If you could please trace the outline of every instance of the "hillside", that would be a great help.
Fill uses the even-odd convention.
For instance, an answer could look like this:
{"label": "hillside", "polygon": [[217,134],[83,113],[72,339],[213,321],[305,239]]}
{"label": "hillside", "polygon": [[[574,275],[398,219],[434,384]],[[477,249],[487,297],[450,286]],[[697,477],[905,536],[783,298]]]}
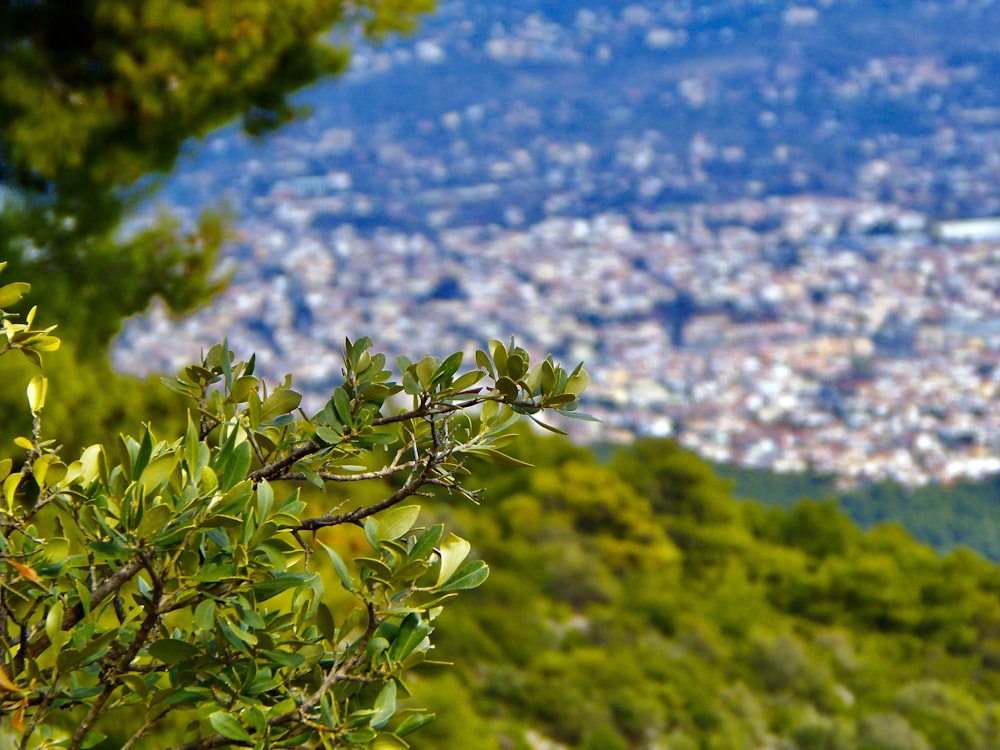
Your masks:
{"label": "hillside", "polygon": [[536,469],[482,476],[491,488],[481,507],[450,506],[435,513],[460,526],[493,569],[485,587],[458,600],[441,619],[437,658],[457,662],[457,671],[424,667],[416,691],[439,711],[439,721],[414,738],[414,748],[683,748],[819,750],[987,750],[1000,744],[997,691],[1000,686],[1000,569],[965,550],[941,557],[893,524],[862,532],[830,505],[810,502],[785,510],[732,500],[731,487],[702,462],[668,442],[643,442],[618,454],[609,465],[598,465],[587,451],[555,440],[529,439],[519,454],[536,462]]}

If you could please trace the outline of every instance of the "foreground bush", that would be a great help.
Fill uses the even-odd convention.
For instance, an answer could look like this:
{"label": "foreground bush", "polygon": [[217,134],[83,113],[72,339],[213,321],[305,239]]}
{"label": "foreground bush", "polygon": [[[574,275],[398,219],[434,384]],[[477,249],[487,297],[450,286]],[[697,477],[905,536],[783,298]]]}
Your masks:
{"label": "foreground bush", "polygon": [[[435,620],[447,599],[486,580],[488,568],[470,556],[471,544],[437,525],[421,526],[419,499],[436,490],[475,500],[478,494],[462,486],[469,457],[517,464],[500,450],[517,418],[550,410],[573,417],[587,375],[578,367],[570,373],[548,359],[532,367],[525,350],[495,341],[476,355],[477,368],[461,373],[463,355],[397,361],[398,383],[368,339],[345,343],[343,383],[318,413],[305,417],[290,378],[272,389],[254,374],[254,360],[241,361],[222,343],[167,385],[193,401],[185,434],[173,440],[158,439],[151,424],[138,434],[88,446],[78,458],[61,454],[57,425],[43,424],[48,382],[39,374],[27,387],[33,434],[15,438],[27,456],[18,468],[9,458],[0,465],[0,709],[4,714],[0,738],[16,747],[161,747],[173,735],[184,750],[224,747],[407,747],[404,738],[433,719],[432,714],[400,706],[408,671],[428,656]],[[4,337],[0,353],[18,350],[36,363],[60,344],[50,329],[34,329],[34,310],[22,320],[1,311]],[[294,484],[305,482],[322,488],[335,483],[374,483],[392,488],[373,502],[346,502],[311,513]],[[351,544],[328,546],[320,538],[335,526],[359,528]],[[28,291],[27,283],[0,287],[0,308],[11,306]]]}

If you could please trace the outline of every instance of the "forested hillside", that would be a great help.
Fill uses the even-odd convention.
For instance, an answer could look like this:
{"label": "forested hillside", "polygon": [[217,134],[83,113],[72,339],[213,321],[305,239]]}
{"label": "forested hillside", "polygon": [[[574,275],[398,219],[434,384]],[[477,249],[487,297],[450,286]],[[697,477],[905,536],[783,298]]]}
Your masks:
{"label": "forested hillside", "polygon": [[965,481],[944,485],[936,483],[916,488],[908,488],[890,481],[866,484],[849,490],[838,491],[833,477],[810,474],[784,473],[730,466],[717,466],[718,473],[734,481],[734,496],[788,508],[805,498],[816,500],[836,500],[842,510],[864,529],[886,522],[897,522],[916,538],[944,553],[961,546],[967,547],[994,561],[1000,560],[1000,527],[997,520],[997,509],[1000,496],[1000,478],[993,477],[980,481]]}
{"label": "forested hillside", "polygon": [[1000,568],[963,549],[942,557],[891,523],[864,533],[830,503],[808,502],[786,509],[733,500],[731,483],[718,477],[705,462],[665,441],[640,442],[601,465],[589,451],[555,439],[525,438],[518,455],[535,463],[535,469],[479,474],[489,491],[480,507],[460,503],[433,506],[434,513],[463,532],[494,571],[485,586],[450,605],[440,624],[437,658],[456,663],[456,670],[425,665],[417,682],[418,699],[437,710],[438,720],[413,739],[414,748],[543,748],[543,739],[576,748],[747,748],[907,750],[994,748],[1000,745],[1000,713],[995,698],[1000,687]]}

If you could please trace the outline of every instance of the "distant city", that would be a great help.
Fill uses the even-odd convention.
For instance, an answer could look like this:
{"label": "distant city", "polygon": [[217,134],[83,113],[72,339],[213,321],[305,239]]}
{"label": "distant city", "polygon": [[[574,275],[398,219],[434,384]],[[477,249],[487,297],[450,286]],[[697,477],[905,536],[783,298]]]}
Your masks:
{"label": "distant city", "polygon": [[912,486],[1000,473],[1000,219],[1000,70],[1000,3],[741,2],[567,3],[520,0],[503,5],[445,0],[416,37],[355,50],[352,72],[300,96],[312,113],[258,145],[232,128],[211,136],[189,155],[163,191],[164,201],[183,216],[224,199],[240,219],[221,272],[231,274],[231,285],[209,308],[178,320],[159,307],[128,324],[115,349],[116,366],[130,372],[172,371],[224,336],[243,352],[256,351],[261,370],[275,380],[290,371],[316,407],[339,378],[342,339],[369,334],[387,355],[449,354],[513,336],[537,357],[550,352],[571,366],[584,360],[593,381],[585,408],[603,423],[562,425],[586,440],[625,440],[637,435],[667,435],[715,462],[837,475],[845,486],[889,479]]}

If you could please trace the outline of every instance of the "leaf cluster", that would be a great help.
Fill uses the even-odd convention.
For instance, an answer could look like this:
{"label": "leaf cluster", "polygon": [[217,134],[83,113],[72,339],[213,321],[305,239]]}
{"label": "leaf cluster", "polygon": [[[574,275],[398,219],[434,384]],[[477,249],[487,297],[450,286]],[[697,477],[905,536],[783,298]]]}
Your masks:
{"label": "leaf cluster", "polygon": [[[0,702],[22,749],[53,743],[72,749],[111,743],[124,748],[164,747],[163,732],[185,750],[219,747],[407,747],[407,737],[433,719],[431,713],[402,706],[409,670],[427,658],[441,606],[458,592],[479,587],[490,573],[484,561],[470,558],[471,544],[438,524],[420,525],[421,505],[403,502],[437,490],[473,500],[480,494],[465,487],[467,457],[506,459],[497,447],[520,412],[572,411],[584,370],[569,375],[548,359],[523,373],[515,393],[500,385],[496,353],[485,355],[494,368],[461,372],[462,355],[400,362],[398,379],[366,339],[345,342],[343,380],[319,412],[306,417],[290,377],[272,388],[254,373],[254,358],[240,362],[223,342],[166,384],[192,403],[185,433],[175,440],[158,439],[149,425],[137,436],[89,445],[73,460],[42,433],[48,382],[41,375],[32,380],[27,393],[34,429],[15,441],[28,453],[20,467],[7,458],[0,466]],[[361,481],[391,488],[375,502],[304,503],[299,485],[355,487]],[[322,538],[335,527],[359,531],[350,555]]]}

